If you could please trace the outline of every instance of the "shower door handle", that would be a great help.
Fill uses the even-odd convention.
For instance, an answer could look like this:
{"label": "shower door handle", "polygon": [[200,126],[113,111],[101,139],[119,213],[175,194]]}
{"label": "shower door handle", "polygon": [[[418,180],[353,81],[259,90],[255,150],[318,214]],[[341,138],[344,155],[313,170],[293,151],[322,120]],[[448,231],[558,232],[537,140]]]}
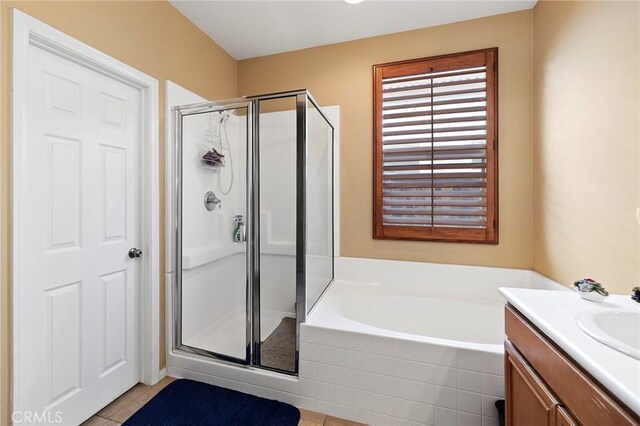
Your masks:
{"label": "shower door handle", "polygon": [[134,247],[129,250],[128,253],[129,258],[137,258],[141,257],[142,253],[143,252],[139,249]]}

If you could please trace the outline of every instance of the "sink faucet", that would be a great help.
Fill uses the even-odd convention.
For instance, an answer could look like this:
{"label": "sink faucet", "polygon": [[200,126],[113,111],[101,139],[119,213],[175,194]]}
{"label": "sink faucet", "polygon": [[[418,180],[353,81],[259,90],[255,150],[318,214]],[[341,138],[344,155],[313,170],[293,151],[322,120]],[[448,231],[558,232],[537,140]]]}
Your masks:
{"label": "sink faucet", "polygon": [[640,303],[640,287],[634,287],[632,290],[631,296],[632,300],[637,301],[635,302]]}

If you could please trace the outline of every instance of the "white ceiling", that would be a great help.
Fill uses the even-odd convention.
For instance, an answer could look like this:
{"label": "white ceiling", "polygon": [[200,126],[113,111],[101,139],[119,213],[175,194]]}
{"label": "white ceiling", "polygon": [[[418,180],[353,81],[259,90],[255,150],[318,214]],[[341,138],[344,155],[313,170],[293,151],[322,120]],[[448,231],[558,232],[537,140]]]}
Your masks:
{"label": "white ceiling", "polygon": [[300,0],[278,1],[268,0],[256,1],[200,0],[171,0],[172,4],[184,15],[201,29],[232,56],[238,60],[386,34],[399,32],[532,8],[538,0],[482,0],[466,1],[448,0],[430,1],[368,0],[356,5],[350,5],[341,0]]}

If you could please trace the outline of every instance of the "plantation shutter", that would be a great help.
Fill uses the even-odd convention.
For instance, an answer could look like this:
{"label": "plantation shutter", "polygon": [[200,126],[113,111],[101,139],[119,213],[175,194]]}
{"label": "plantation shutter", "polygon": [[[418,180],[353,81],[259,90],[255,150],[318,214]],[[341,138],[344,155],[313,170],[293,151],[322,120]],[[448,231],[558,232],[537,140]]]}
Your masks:
{"label": "plantation shutter", "polygon": [[380,238],[467,242],[497,243],[497,48],[487,50],[374,66],[375,145],[374,238]]}

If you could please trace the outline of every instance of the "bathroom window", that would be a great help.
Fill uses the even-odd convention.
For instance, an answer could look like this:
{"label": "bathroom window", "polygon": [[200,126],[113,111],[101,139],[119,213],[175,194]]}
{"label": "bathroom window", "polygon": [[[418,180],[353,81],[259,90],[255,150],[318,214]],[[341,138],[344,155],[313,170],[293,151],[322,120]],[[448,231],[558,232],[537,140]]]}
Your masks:
{"label": "bathroom window", "polygon": [[498,240],[498,177],[497,48],[378,65],[374,65],[374,238],[496,244]]}

